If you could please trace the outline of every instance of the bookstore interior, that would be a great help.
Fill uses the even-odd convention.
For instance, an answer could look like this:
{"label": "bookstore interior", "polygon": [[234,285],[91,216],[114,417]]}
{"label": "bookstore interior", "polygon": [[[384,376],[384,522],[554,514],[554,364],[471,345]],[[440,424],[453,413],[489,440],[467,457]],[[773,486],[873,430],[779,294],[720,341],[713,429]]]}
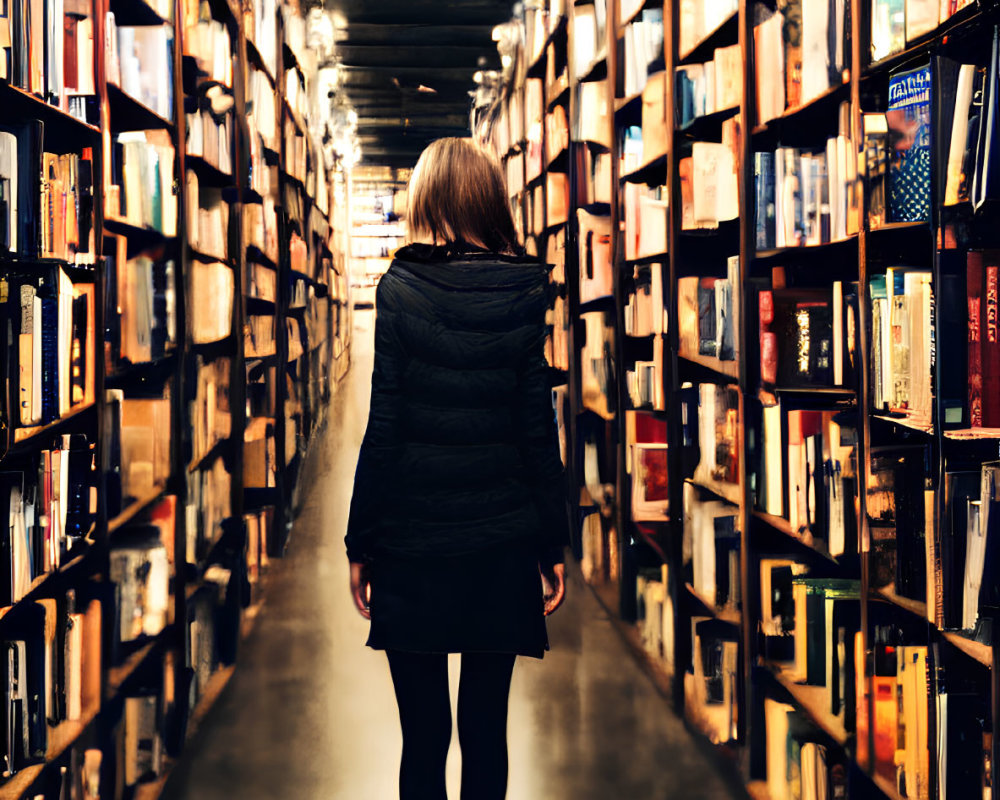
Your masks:
{"label": "bookstore interior", "polygon": [[[505,7],[495,32],[499,69],[469,73],[469,132],[500,159],[525,249],[549,264],[553,287],[546,350],[576,526],[572,546],[579,568],[646,671],[694,733],[755,800],[987,800],[994,796],[1000,712],[1000,131],[1000,1],[988,0],[529,0]],[[229,677],[259,609],[267,566],[285,552],[303,463],[349,370],[354,309],[372,306],[375,286],[404,237],[407,169],[363,163],[355,114],[344,94],[328,13],[298,0],[0,0],[0,319],[6,319],[0,406],[0,492],[10,523],[0,542],[0,643],[0,799],[155,798]]]}

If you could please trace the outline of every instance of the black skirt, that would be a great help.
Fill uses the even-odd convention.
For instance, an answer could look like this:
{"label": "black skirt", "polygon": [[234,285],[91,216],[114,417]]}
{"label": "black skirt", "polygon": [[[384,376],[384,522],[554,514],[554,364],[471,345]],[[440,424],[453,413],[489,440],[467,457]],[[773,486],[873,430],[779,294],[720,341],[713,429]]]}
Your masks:
{"label": "black skirt", "polygon": [[380,556],[369,566],[371,624],[367,645],[375,649],[389,649],[430,653],[501,652],[540,658],[549,647],[545,625],[543,593],[535,546],[525,543],[517,543],[458,557],[421,560],[410,560]]}

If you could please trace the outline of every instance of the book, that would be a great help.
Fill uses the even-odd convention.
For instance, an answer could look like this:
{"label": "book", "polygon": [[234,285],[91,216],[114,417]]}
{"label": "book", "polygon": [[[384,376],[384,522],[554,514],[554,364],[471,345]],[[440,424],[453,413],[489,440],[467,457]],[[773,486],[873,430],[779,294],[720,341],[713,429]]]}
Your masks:
{"label": "book", "polygon": [[889,102],[886,117],[890,138],[889,190],[888,207],[890,220],[894,222],[928,221],[930,210],[931,157],[931,124],[930,117],[931,97],[929,65],[892,74],[889,83]]}
{"label": "book", "polygon": [[906,40],[905,19],[905,0],[874,0],[871,12],[871,61],[876,62],[904,49]]}
{"label": "book", "polygon": [[698,384],[698,438],[701,449],[700,459],[694,470],[694,481],[728,498],[734,496],[740,480],[737,453],[737,433],[740,424],[739,415],[740,406],[738,394],[735,387],[710,383]]}
{"label": "book", "polygon": [[203,344],[224,339],[232,334],[232,316],[235,287],[235,277],[232,269],[226,264],[219,262],[192,261],[189,266],[188,293],[189,335],[194,343]]}
{"label": "book", "polygon": [[684,543],[685,563],[691,571],[691,582],[695,591],[708,606],[720,608],[740,608],[740,534],[738,522],[738,507],[728,502],[706,498],[693,483],[685,482],[683,490],[684,512]]}
{"label": "book", "polygon": [[593,214],[584,209],[577,209],[577,220],[580,245],[579,249],[580,303],[587,303],[602,297],[610,297],[612,293],[613,275],[610,246],[611,230],[611,216]]}
{"label": "book", "polygon": [[740,713],[736,680],[739,660],[739,645],[734,627],[718,620],[694,616],[692,620],[692,663],[690,672],[685,674],[685,713],[688,719],[716,745],[736,740]]}
{"label": "book", "polygon": [[141,228],[149,228],[168,236],[176,235],[178,206],[174,190],[174,151],[167,131],[147,130],[118,134],[114,137],[111,158],[111,184],[105,194],[105,213],[107,218]]}
{"label": "book", "polygon": [[652,66],[659,61],[662,69],[663,53],[663,9],[643,9],[639,14],[624,30],[624,55],[623,96],[630,97],[640,92],[644,86]]}
{"label": "book", "polygon": [[168,122],[172,122],[174,118],[173,99],[174,82],[173,77],[173,26],[168,24],[136,26],[115,25],[114,15],[110,13],[105,36],[114,42],[112,63],[109,67],[109,82],[115,84],[126,94]]}
{"label": "book", "polygon": [[118,599],[116,635],[118,643],[126,643],[158,634],[168,622],[170,593],[168,588],[170,573],[166,550],[156,531],[140,527],[125,537],[121,537],[112,547],[110,557],[110,579],[116,584]]}
{"label": "book", "polygon": [[761,349],[761,378],[765,387],[795,388],[834,385],[834,362],[838,357],[843,361],[843,354],[835,354],[833,346],[834,330],[832,294],[826,289],[774,289],[761,292],[759,296]]}
{"label": "book", "polygon": [[933,424],[933,372],[936,355],[932,336],[935,302],[930,271],[905,267],[890,267],[884,276],[873,276],[869,282],[874,348],[872,362],[875,410],[879,413],[885,411],[908,418],[916,426],[930,430]]}

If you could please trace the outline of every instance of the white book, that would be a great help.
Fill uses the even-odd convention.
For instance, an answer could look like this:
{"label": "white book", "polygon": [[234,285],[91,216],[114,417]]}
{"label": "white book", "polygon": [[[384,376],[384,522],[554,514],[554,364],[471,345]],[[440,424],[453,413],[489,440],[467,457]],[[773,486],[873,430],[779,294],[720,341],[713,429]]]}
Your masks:
{"label": "white book", "polygon": [[908,43],[932,31],[938,26],[940,13],[939,0],[905,0],[905,34]]}
{"label": "white book", "polygon": [[8,249],[13,252],[17,252],[19,244],[18,239],[18,162],[17,158],[18,144],[16,136],[11,132],[0,131],[0,180],[6,180],[6,200],[7,206],[6,223],[8,242]]}
{"label": "white book", "polygon": [[833,281],[832,290],[832,312],[833,326],[832,331],[833,369],[834,385],[839,387],[843,385],[844,327],[843,284],[841,280]]}
{"label": "white book", "polygon": [[783,513],[783,491],[784,485],[781,479],[782,469],[781,407],[777,405],[763,407],[763,441],[765,456],[766,489],[764,503],[764,512],[780,517]]}
{"label": "white book", "polygon": [[835,0],[804,0],[801,4],[802,73],[801,78],[801,102],[805,104],[821,94],[829,88],[829,5]]}
{"label": "white book", "polygon": [[73,306],[74,292],[72,281],[62,268],[58,268],[58,320],[57,343],[58,373],[58,412],[61,417],[69,412],[71,405],[71,371]]}
{"label": "white book", "polygon": [[959,192],[962,176],[962,167],[968,142],[968,110],[971,104],[976,68],[975,64],[964,64],[960,66],[955,97],[955,110],[953,119],[947,166],[944,205],[956,205],[959,201]]}

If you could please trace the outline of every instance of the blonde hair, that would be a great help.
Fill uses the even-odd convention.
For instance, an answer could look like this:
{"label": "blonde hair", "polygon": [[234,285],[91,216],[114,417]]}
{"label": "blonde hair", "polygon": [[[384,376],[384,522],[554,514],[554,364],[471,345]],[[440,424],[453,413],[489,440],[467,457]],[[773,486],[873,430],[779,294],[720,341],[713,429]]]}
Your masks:
{"label": "blonde hair", "polygon": [[490,153],[469,138],[446,137],[432,142],[420,156],[409,181],[407,209],[408,236],[411,241],[427,240],[449,244],[462,243],[480,246],[494,252],[517,253],[520,248],[507,198],[504,178],[498,163]]}

